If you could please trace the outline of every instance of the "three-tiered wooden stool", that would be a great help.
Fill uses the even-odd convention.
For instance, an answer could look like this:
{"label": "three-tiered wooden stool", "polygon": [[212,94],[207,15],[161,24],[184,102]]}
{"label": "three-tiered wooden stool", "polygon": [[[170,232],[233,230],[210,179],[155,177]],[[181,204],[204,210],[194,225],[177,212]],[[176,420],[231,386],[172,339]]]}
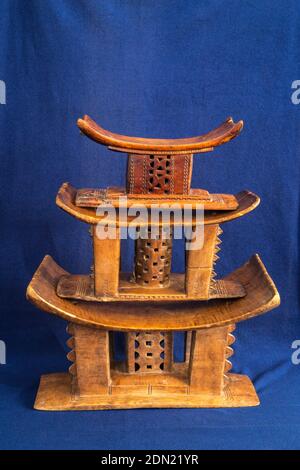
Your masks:
{"label": "three-tiered wooden stool", "polygon": [[[89,275],[71,275],[58,266],[50,256],[45,257],[28,287],[27,296],[38,308],[66,319],[70,336],[68,358],[72,363],[68,373],[49,374],[42,377],[35,405],[39,410],[63,410],[160,407],[228,407],[257,405],[259,401],[250,379],[246,376],[230,373],[235,323],[266,312],[279,305],[279,295],[258,255],[254,255],[245,265],[223,279],[217,279],[215,269],[222,231],[219,225],[242,216],[251,211],[259,204],[259,197],[247,190],[235,195],[211,194],[202,189],[190,189],[194,153],[207,152],[239,135],[243,122],[234,123],[230,117],[221,126],[205,135],[193,138],[168,140],[135,138],[114,134],[103,129],[86,116],[78,121],[79,129],[89,137],[115,151],[128,153],[127,188],[85,189],[77,190],[67,183],[63,184],[57,195],[57,205],[78,219],[90,225],[95,260]],[[172,273],[172,235],[178,224],[194,231],[201,226],[204,236],[204,244],[196,249],[186,250],[185,274]],[[120,232],[129,225],[135,227],[137,234],[133,273],[120,273]],[[180,216],[187,205],[192,211],[192,217],[186,219],[173,216],[169,228],[162,217],[151,218],[151,207],[175,203]],[[176,330],[185,332],[185,353],[183,362],[175,362],[173,352],[173,334]],[[126,332],[126,359],[120,362],[115,359],[113,339],[116,331]],[[147,217],[142,220],[122,212],[127,206],[145,209]],[[115,230],[115,238],[103,238],[97,236],[99,227]],[[109,218],[104,209],[115,208],[117,218]],[[205,217],[199,222],[196,211],[202,205]]]}

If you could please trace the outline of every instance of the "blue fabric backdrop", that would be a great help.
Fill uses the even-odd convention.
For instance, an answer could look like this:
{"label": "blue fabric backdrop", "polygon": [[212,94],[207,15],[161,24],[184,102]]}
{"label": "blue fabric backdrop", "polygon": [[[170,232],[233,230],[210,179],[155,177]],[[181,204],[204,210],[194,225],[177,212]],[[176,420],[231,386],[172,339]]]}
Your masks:
{"label": "blue fabric backdrop", "polygon": [[[291,363],[291,343],[300,337],[298,294],[299,134],[300,107],[291,103],[292,82],[300,78],[300,6],[298,0],[181,0],[150,1],[132,0],[0,0],[0,79],[6,83],[6,104],[0,104],[1,156],[1,292],[0,337],[7,345],[7,365],[0,365],[0,448],[69,449],[152,449],[300,448],[300,418],[299,413],[300,367]],[[209,191],[234,193],[249,188],[262,197],[262,203],[256,211],[225,226],[219,271],[222,275],[236,268],[256,252],[260,254],[281,293],[282,306],[273,312],[238,325],[233,370],[247,374],[253,379],[261,399],[259,408],[223,410],[152,410],[52,413],[32,411],[32,406],[41,373],[66,370],[65,322],[38,311],[24,299],[26,286],[44,255],[49,252],[61,266],[74,273],[87,272],[91,261],[91,248],[86,226],[55,207],[55,195],[62,182],[67,181],[78,187],[123,184],[126,160],[80,135],[75,123],[85,112],[114,132],[149,137],[177,137],[190,136],[209,131],[229,115],[245,121],[245,129],[237,139],[212,153],[195,157],[193,187],[206,187]],[[182,269],[183,256],[178,246],[173,268]],[[124,260],[124,267],[130,269],[129,255]]]}

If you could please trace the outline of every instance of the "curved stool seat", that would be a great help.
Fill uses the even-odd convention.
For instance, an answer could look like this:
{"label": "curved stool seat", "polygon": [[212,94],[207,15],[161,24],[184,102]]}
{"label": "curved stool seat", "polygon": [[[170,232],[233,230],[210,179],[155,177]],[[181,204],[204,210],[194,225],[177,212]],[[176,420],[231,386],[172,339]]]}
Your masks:
{"label": "curved stool seat", "polygon": [[241,120],[235,123],[231,117],[227,118],[221,125],[205,134],[189,138],[169,139],[164,139],[133,137],[114,133],[104,129],[95,122],[89,116],[85,115],[83,119],[78,119],[77,124],[81,131],[91,139],[114,150],[129,153],[144,153],[167,152],[174,153],[179,152],[192,153],[196,153],[213,150],[214,148],[235,138],[241,131],[243,127],[243,121]]}
{"label": "curved stool seat", "polygon": [[[243,216],[255,209],[260,204],[260,198],[255,194],[247,190],[243,190],[234,197],[236,208],[228,211],[228,204],[225,197],[230,195],[222,195],[222,204],[219,197],[216,202],[211,193],[212,200],[203,202],[205,211],[204,216],[204,224],[217,224],[227,222]],[[78,193],[77,189],[73,187],[68,183],[64,183],[61,187],[56,198],[56,204],[66,212],[78,219],[89,224],[95,224],[100,223],[104,216],[98,215],[95,207],[81,207],[76,205],[76,198]],[[147,207],[151,206],[151,203],[156,202],[152,199],[131,199],[129,196],[127,199],[129,208],[131,204],[143,204]],[[191,204],[193,208],[196,208],[197,200],[192,198],[178,199],[175,202],[180,205]],[[118,222],[118,226],[125,226],[129,223],[132,224],[135,216],[128,216],[127,220]],[[111,198],[111,200],[106,201],[117,209],[122,206],[118,204],[118,198],[115,199]],[[195,224],[195,220],[191,220],[191,224]],[[222,206],[227,210],[220,210]],[[106,218],[104,223],[109,223]],[[187,220],[184,225],[189,225]],[[173,224],[176,225],[176,219]]]}
{"label": "curved stool seat", "polygon": [[[278,306],[281,301],[277,290],[258,255],[254,255],[248,262],[228,276],[225,279],[241,283],[246,292],[246,296],[238,299],[233,299],[226,301],[212,300],[208,302],[189,301],[180,303],[172,302],[159,303],[151,302],[145,305],[138,302],[127,302],[126,304],[115,302],[106,302],[100,303],[79,301],[75,304],[70,300],[60,298],[56,293],[56,287],[60,277],[67,274],[50,256],[46,256],[39,267],[27,289],[27,298],[40,309],[52,314],[59,316],[68,321],[95,328],[122,331],[162,331],[191,330],[230,325],[264,313]],[[141,307],[144,311],[141,316]]]}

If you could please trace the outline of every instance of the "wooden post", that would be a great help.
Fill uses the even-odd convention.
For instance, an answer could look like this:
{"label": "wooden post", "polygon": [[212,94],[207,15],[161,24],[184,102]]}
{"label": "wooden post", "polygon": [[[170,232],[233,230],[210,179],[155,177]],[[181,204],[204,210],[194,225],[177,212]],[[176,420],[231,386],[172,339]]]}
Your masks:
{"label": "wooden post", "polygon": [[224,387],[224,374],[229,326],[213,328],[193,331],[191,348],[189,374],[190,393],[205,393],[215,395],[220,395]]}
{"label": "wooden post", "polygon": [[185,288],[187,295],[195,297],[195,296],[204,297],[208,299],[209,297],[211,285],[214,275],[214,264],[218,258],[217,253],[219,250],[218,245],[220,242],[218,235],[222,232],[218,224],[213,224],[203,226],[204,234],[204,241],[203,246],[199,249],[186,251],[186,265]]}
{"label": "wooden post", "polygon": [[118,295],[119,279],[120,257],[120,243],[119,230],[116,228],[116,239],[99,239],[97,236],[97,226],[93,225],[93,232],[94,263],[94,288],[96,296],[105,296],[110,297]]}
{"label": "wooden post", "polygon": [[189,363],[190,359],[191,346],[192,338],[192,331],[187,331],[183,334],[185,334],[184,343],[184,361],[187,365]]}
{"label": "wooden post", "polygon": [[109,336],[109,331],[96,329],[83,326],[73,323],[72,328],[74,335],[75,344],[77,383],[77,392],[80,396],[104,394],[108,394],[108,389],[111,383],[110,372]]}

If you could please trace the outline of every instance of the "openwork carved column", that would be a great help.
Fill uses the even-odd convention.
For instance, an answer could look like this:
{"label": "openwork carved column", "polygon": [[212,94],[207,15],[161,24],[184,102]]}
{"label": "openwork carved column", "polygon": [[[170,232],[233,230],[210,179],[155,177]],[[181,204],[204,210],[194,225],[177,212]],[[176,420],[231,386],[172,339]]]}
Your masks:
{"label": "openwork carved column", "polygon": [[140,238],[136,240],[135,255],[135,263],[134,278],[136,283],[145,287],[153,288],[158,287],[166,287],[169,285],[170,277],[172,254],[172,230],[169,238],[164,238],[161,227],[156,239],[149,238],[145,239]]}
{"label": "openwork carved column", "polygon": [[[154,195],[156,204],[169,194],[189,194],[192,169],[192,155],[142,155],[130,154],[128,158],[127,189],[128,193]],[[159,229],[158,233],[154,239],[149,226],[148,232],[149,236],[145,239],[141,238],[137,239],[135,246],[135,254],[134,279],[137,284],[147,288],[160,288],[167,287],[170,282],[170,278],[172,254],[172,230],[171,226],[168,236],[164,236],[163,228]],[[173,333],[136,332],[127,335],[127,363],[129,372],[150,373],[171,371],[173,358]]]}

